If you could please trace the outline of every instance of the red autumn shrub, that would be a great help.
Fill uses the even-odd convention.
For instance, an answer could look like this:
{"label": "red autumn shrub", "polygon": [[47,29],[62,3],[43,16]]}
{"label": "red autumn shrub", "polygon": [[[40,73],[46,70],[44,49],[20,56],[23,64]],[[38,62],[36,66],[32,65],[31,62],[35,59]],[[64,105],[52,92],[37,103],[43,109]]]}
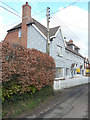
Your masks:
{"label": "red autumn shrub", "polygon": [[2,82],[7,82],[11,81],[15,79],[15,83],[22,85],[21,93],[22,91],[22,93],[28,90],[28,86],[33,86],[38,89],[40,89],[45,86],[48,85],[52,86],[53,85],[53,81],[55,76],[55,63],[52,57],[45,53],[43,53],[35,49],[28,49],[18,45],[12,44],[12,45],[6,42],[2,42],[2,74]]}

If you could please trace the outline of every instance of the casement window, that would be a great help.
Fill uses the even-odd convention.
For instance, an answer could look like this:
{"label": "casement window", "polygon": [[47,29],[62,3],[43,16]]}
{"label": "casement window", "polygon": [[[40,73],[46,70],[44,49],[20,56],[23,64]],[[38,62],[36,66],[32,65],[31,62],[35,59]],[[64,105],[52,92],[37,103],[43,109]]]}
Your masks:
{"label": "casement window", "polygon": [[64,68],[56,68],[56,78],[62,78],[64,75]]}
{"label": "casement window", "polygon": [[78,54],[79,52],[79,48],[75,48],[75,50]]}
{"label": "casement window", "polygon": [[74,71],[74,75],[76,75],[76,68],[72,71]]}
{"label": "casement window", "polygon": [[21,35],[21,29],[19,29],[18,36],[20,39]]}
{"label": "casement window", "polygon": [[69,68],[66,68],[66,76],[69,76]]}
{"label": "casement window", "polygon": [[73,49],[73,45],[69,45],[69,48],[72,49]]}
{"label": "casement window", "polygon": [[57,46],[57,54],[58,56],[62,56],[63,55],[62,52],[62,47],[58,45]]}
{"label": "casement window", "polygon": [[73,50],[75,50],[74,47],[75,49],[74,45],[72,46]]}
{"label": "casement window", "polygon": [[70,53],[66,51],[66,60],[69,60]]}

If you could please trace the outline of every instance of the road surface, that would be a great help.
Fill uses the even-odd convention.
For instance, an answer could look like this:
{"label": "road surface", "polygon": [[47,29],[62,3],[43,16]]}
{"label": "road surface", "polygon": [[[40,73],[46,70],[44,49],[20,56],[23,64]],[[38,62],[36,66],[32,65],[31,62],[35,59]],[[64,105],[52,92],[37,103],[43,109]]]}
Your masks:
{"label": "road surface", "polygon": [[88,118],[88,84],[84,85],[83,85],[67,89],[64,89],[60,94],[59,93],[57,97],[56,95],[56,98],[46,105],[46,109],[44,104],[41,108],[40,106],[41,112],[37,109],[35,114],[35,111],[33,115],[30,115],[30,114],[25,118],[49,118],[47,119],[52,118],[57,118],[55,119],[62,118]]}
{"label": "road surface", "polygon": [[83,85],[81,86],[80,86],[73,88],[73,91],[69,91],[67,94],[68,94],[68,96],[65,101],[61,103],[61,102],[58,104],[52,109],[51,109],[39,116],[37,117],[40,118],[88,118],[88,85]]}

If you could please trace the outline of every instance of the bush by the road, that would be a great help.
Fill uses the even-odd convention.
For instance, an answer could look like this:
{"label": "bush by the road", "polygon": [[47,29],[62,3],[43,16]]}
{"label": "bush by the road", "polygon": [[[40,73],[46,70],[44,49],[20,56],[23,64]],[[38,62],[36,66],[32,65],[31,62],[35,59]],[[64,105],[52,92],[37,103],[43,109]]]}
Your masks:
{"label": "bush by the road", "polygon": [[53,85],[53,81],[55,76],[55,63],[52,57],[45,53],[43,53],[35,49],[28,49],[18,45],[12,44],[12,45],[6,42],[2,42],[2,77],[2,90],[3,90],[2,94],[3,100],[10,98],[14,98],[12,97],[18,94],[28,93],[32,94],[36,92],[35,91],[39,90],[43,87],[47,86],[48,85],[52,86]]}

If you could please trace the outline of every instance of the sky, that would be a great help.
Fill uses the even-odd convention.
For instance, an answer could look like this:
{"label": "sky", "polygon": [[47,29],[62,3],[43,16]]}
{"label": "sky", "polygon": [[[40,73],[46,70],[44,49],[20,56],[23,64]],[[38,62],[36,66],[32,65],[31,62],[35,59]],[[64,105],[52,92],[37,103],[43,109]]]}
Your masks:
{"label": "sky", "polygon": [[[22,5],[26,3],[24,2],[28,2],[28,3],[32,8],[32,12],[31,10],[32,15],[31,16],[35,19],[41,23],[46,26],[46,11],[47,7],[50,7],[50,27],[61,26],[61,28],[63,36],[65,36],[67,41],[69,41],[71,38],[75,44],[81,48],[80,52],[84,57],[88,57],[88,0],[84,1],[86,0],[67,0],[68,1],[62,0],[64,1],[60,0],[26,0],[28,1],[23,0],[23,3],[22,0],[2,0],[4,1],[0,1],[0,33],[0,41],[4,40],[5,37],[7,33],[7,30],[11,28],[21,22],[22,18],[21,19],[22,13]],[[16,13],[14,14],[13,14],[6,10],[4,8],[8,9],[9,10],[12,12]],[[18,16],[14,15],[17,14],[18,14]],[[13,8],[14,10],[10,9]],[[5,7],[3,8],[1,8],[1,7]],[[6,6],[7,5],[9,6]]]}

